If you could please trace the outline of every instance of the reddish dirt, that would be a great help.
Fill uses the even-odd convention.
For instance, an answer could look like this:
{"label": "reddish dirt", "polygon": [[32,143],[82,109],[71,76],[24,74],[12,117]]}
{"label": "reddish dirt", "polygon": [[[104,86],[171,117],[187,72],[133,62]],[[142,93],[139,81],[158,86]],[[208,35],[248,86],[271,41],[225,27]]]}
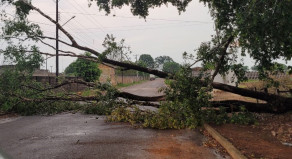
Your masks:
{"label": "reddish dirt", "polygon": [[204,130],[200,130],[203,135],[204,133],[204,136],[208,139],[204,142],[204,146],[215,149],[217,153],[218,153],[224,158],[230,158],[229,154],[228,153],[224,147],[222,147],[220,143],[219,143],[213,138],[212,137],[207,131],[203,129]]}
{"label": "reddish dirt", "polygon": [[246,156],[249,158],[254,158],[277,159],[292,159],[292,147],[283,145],[282,143],[292,143],[292,113],[288,113],[280,115],[262,114],[256,114],[259,124],[255,125],[241,125],[227,124],[220,126],[213,126],[219,133],[225,137],[237,148]]}
{"label": "reddish dirt", "polygon": [[146,151],[153,155],[151,155],[153,159],[175,159],[180,158],[185,159],[202,158],[206,159],[221,158],[225,158],[224,156],[220,157],[213,154],[207,149],[205,143],[201,141],[198,139],[194,139],[190,140],[187,136],[189,136],[188,133],[195,133],[192,131],[188,132],[184,131],[166,130],[164,130],[163,133],[159,134],[155,137],[156,140],[152,142],[152,143]]}
{"label": "reddish dirt", "polygon": [[[292,112],[289,112],[285,114],[254,114],[257,120],[257,124],[253,125],[240,125],[228,124],[220,126],[213,126],[219,133],[225,137],[239,149],[243,154],[249,158],[254,158],[277,159],[292,159],[292,147],[287,145],[292,145]],[[257,103],[256,99],[245,97],[235,94],[218,90],[214,90],[213,95],[213,100],[217,101],[228,100],[239,100],[251,102]],[[258,103],[264,102],[259,100]],[[284,142],[286,145],[283,145]]]}

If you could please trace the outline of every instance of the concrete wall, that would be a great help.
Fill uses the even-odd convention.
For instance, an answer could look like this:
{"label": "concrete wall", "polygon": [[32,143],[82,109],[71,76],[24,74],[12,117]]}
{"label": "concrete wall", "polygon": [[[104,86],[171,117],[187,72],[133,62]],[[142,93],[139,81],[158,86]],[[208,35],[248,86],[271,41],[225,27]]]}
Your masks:
{"label": "concrete wall", "polygon": [[112,85],[116,85],[117,83],[115,76],[115,69],[111,67],[107,66],[103,64],[99,64],[99,66],[98,66],[101,71],[102,71],[100,76],[99,81],[102,83],[106,83],[104,82],[110,81]]}
{"label": "concrete wall", "polygon": [[143,80],[147,80],[150,78],[148,77],[142,76],[138,76],[138,78],[135,74],[135,76],[128,76],[116,75],[115,70],[113,67],[102,64],[99,64],[99,68],[102,72],[100,77],[99,80],[102,83],[106,83],[104,82],[110,81],[112,85],[116,85],[120,83],[125,83],[123,84],[131,83]]}
{"label": "concrete wall", "polygon": [[[215,82],[221,83],[233,86],[236,86],[236,81],[237,83],[238,79],[233,71],[229,70],[226,74],[227,75],[223,76],[219,74],[216,75],[214,79],[214,83]],[[211,74],[215,73],[214,72],[214,70],[212,70]]]}
{"label": "concrete wall", "polygon": [[[77,92],[82,91],[88,88],[88,87],[82,84],[74,83],[66,85],[65,85],[57,89],[57,91],[62,91],[73,92]],[[56,85],[56,79],[55,77],[47,76],[34,76],[32,77],[35,81],[52,86]],[[80,78],[74,77],[65,77],[66,80],[75,80]]]}
{"label": "concrete wall", "polygon": [[[249,71],[251,72],[246,72],[245,76],[250,80],[255,80],[259,79],[259,73],[256,71]],[[286,73],[278,73],[275,75],[270,75],[270,77],[276,78],[280,79],[278,78],[284,78],[288,76],[290,76]]]}
{"label": "concrete wall", "polygon": [[[215,82],[221,83],[233,86],[236,86],[236,81],[237,83],[238,79],[233,71],[229,70],[226,74],[225,76],[218,74],[215,76],[214,81]],[[197,77],[199,76],[201,69],[200,67],[197,67],[192,69],[192,76]],[[204,75],[208,76],[213,74],[214,72],[214,70],[209,70],[204,72]]]}
{"label": "concrete wall", "polygon": [[136,82],[143,80],[149,80],[149,77],[145,76],[137,76],[139,77],[135,76],[116,76],[115,79],[116,77],[116,82],[119,83],[124,83],[124,84]]}

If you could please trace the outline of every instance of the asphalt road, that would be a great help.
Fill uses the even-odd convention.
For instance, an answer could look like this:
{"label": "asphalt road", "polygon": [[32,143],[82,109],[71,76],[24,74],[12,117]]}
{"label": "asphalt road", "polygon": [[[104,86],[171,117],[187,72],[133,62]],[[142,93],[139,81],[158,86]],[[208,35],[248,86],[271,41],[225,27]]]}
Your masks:
{"label": "asphalt road", "polygon": [[148,81],[137,85],[135,85],[128,87],[122,88],[121,90],[126,92],[142,96],[158,96],[163,95],[163,92],[158,92],[159,88],[165,87],[164,80],[165,79],[158,78],[152,81]]}
{"label": "asphalt road", "polygon": [[[145,159],[166,158],[170,159],[185,158],[211,159],[216,158],[222,158],[212,150],[203,146],[204,136],[197,131],[185,130],[159,130],[136,128],[130,125],[122,123],[107,123],[104,116],[88,115],[80,114],[65,113],[51,116],[36,116],[20,117],[0,119],[0,149],[15,159],[50,159],[54,158],[61,159],[93,159],[97,158],[106,159]],[[160,79],[153,82],[148,82],[141,84],[144,89],[143,92],[148,95],[150,90],[155,90],[146,86],[151,86],[155,87],[161,83]],[[135,86],[134,89],[142,86]]]}

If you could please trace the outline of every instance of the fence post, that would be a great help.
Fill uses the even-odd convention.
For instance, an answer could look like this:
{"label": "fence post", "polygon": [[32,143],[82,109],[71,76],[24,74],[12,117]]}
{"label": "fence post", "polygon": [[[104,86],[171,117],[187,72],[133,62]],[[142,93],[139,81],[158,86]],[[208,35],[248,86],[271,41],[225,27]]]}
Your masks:
{"label": "fence post", "polygon": [[[254,86],[255,92],[257,92],[257,88],[255,87]],[[256,98],[257,102],[257,105],[259,103],[258,100],[258,98]]]}
{"label": "fence post", "polygon": [[280,95],[280,91],[281,90],[277,89],[277,95]]}
{"label": "fence post", "polygon": [[264,92],[267,93],[268,93],[268,88],[264,88]]}
{"label": "fence post", "polygon": [[123,69],[122,71],[122,84],[124,83],[123,80],[123,76],[124,78],[123,73]]}

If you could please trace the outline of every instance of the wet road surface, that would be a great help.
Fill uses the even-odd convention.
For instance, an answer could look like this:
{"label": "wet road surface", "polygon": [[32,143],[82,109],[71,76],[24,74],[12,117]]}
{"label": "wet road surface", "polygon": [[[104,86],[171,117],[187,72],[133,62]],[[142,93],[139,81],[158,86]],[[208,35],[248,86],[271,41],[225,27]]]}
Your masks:
{"label": "wet road surface", "polygon": [[[162,158],[173,159],[182,158],[186,159],[191,158],[205,159],[222,158],[213,151],[203,146],[204,136],[197,131],[185,130],[159,130],[136,128],[130,125],[122,123],[107,123],[104,116],[89,115],[79,114],[65,113],[51,116],[36,116],[20,117],[5,119],[0,119],[0,149],[16,159],[50,159],[54,158],[59,159],[125,159],[158,159]],[[137,87],[144,88],[143,92],[152,96],[157,90],[157,86],[163,85],[163,80],[157,79],[153,82],[148,82],[141,84],[143,86],[135,86],[131,88],[127,88],[126,91],[137,91]]]}
{"label": "wet road surface", "polygon": [[100,158],[113,159],[118,158],[122,159],[135,158],[139,159],[166,158],[219,158],[213,151],[202,146],[204,138],[201,134],[195,131],[185,130],[159,130],[136,128],[127,124],[117,123],[106,123],[103,118],[106,118],[101,116],[64,113],[52,116],[38,116],[22,117],[6,122],[0,124],[0,146],[2,150],[11,156],[16,159],[52,159],[50,158],[71,159],[87,158],[89,159]]}

